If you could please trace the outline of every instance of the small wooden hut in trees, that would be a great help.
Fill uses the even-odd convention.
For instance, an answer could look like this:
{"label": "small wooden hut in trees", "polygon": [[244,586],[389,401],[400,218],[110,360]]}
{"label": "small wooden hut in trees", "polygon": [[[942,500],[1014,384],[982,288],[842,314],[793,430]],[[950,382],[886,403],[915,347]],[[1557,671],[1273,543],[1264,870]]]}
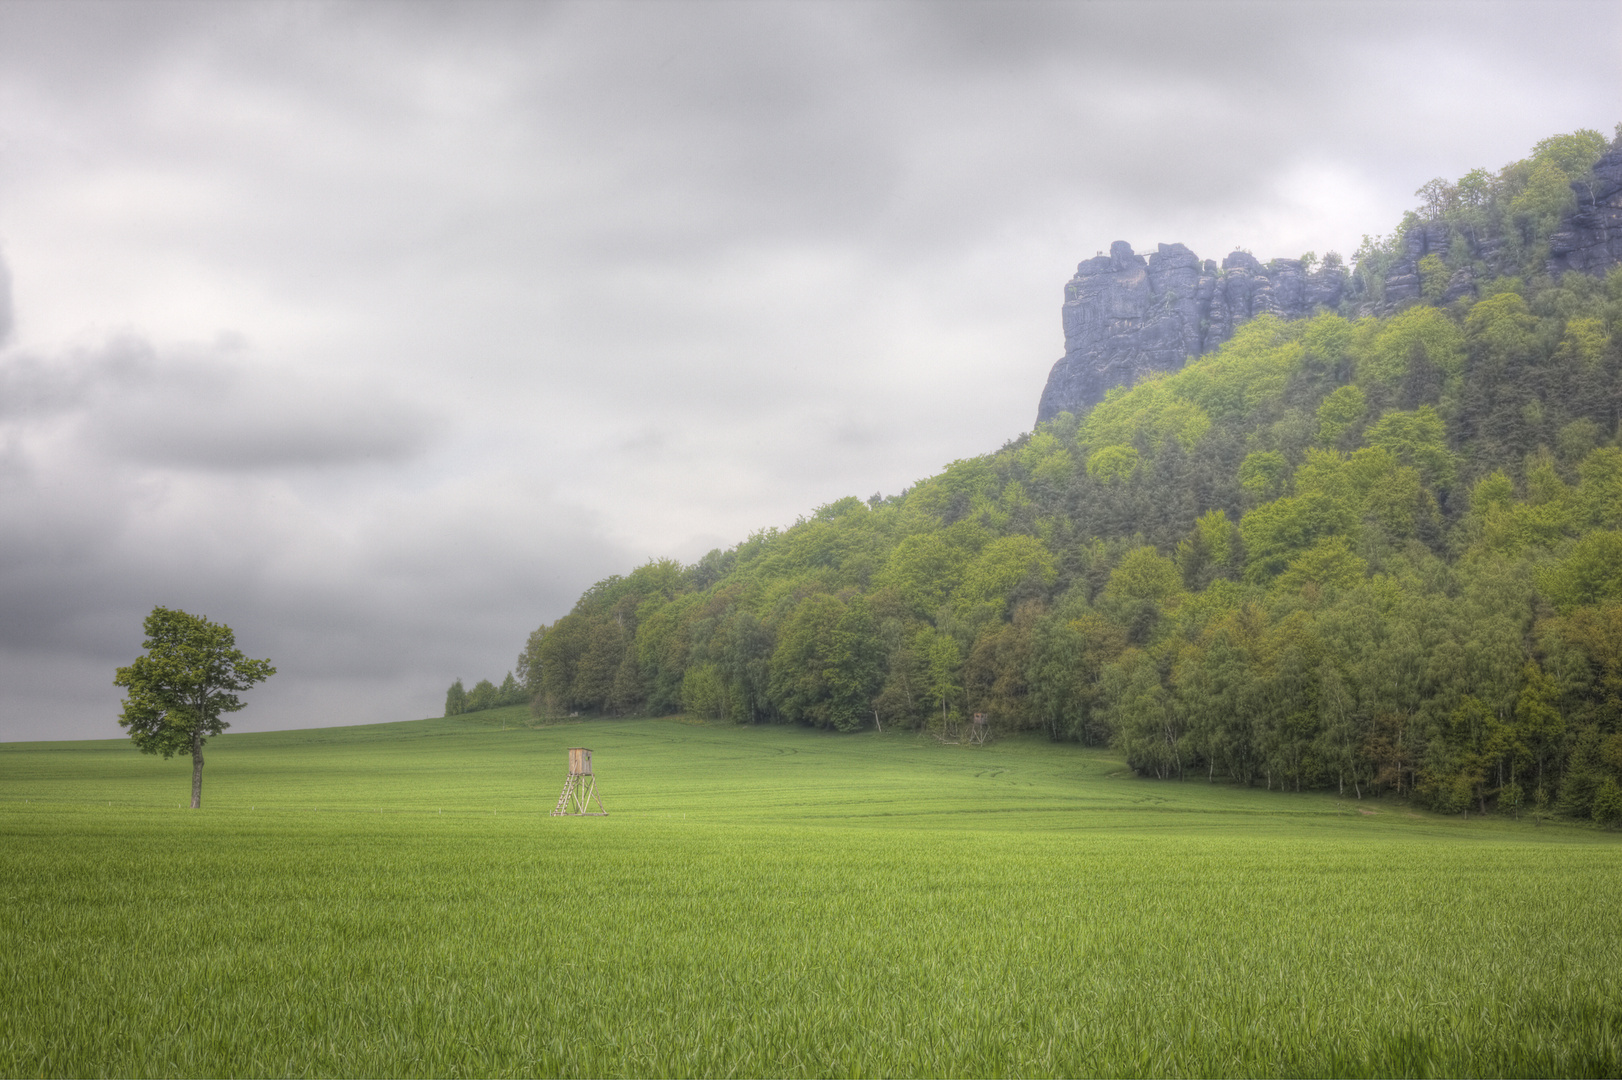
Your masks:
{"label": "small wooden hut in trees", "polygon": [[[596,791],[591,758],[592,750],[584,748],[569,748],[569,771],[561,794],[551,816],[608,816]],[[594,800],[598,808],[594,811],[590,808]]]}
{"label": "small wooden hut in trees", "polygon": [[989,718],[987,713],[977,712],[972,715],[972,721],[968,733],[968,740],[975,745],[981,745],[986,741],[989,728]]}

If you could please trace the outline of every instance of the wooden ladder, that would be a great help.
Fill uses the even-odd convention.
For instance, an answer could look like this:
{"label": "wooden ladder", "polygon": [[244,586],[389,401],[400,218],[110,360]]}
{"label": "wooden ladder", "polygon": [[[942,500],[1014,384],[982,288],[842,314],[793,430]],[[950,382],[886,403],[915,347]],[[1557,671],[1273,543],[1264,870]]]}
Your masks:
{"label": "wooden ladder", "polygon": [[567,778],[563,790],[551,816],[563,816],[567,814],[570,801],[573,795],[577,776],[571,773]]}

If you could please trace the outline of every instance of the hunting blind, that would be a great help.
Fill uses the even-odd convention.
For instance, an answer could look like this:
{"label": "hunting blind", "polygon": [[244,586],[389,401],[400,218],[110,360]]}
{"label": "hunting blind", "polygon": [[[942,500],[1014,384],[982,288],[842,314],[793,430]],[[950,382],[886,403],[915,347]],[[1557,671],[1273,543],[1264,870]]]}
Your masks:
{"label": "hunting blind", "polygon": [[[568,752],[569,771],[561,794],[551,816],[607,816],[607,812],[595,790],[595,779],[592,771],[591,750],[584,748],[570,748]],[[590,809],[593,800],[597,807],[596,812]]]}
{"label": "hunting blind", "polygon": [[964,726],[956,715],[943,716],[941,727],[935,735],[940,742],[951,745],[983,745],[987,740],[990,733],[990,715],[981,711],[972,714],[969,725]]}

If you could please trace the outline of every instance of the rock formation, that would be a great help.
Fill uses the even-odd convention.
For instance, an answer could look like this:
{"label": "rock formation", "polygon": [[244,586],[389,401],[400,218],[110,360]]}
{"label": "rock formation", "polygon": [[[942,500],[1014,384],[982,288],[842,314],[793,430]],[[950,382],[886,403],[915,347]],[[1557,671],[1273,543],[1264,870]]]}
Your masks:
{"label": "rock formation", "polygon": [[[1577,206],[1566,214],[1559,229],[1548,236],[1550,256],[1545,267],[1552,278],[1571,271],[1601,276],[1622,262],[1622,141],[1617,142],[1597,161],[1590,176],[1571,183]],[[1418,268],[1419,260],[1433,253],[1446,260],[1454,243],[1465,243],[1471,262],[1486,265],[1488,275],[1517,272],[1513,266],[1504,265],[1502,236],[1468,236],[1452,231],[1444,221],[1426,221],[1408,229],[1404,235],[1405,255],[1386,272],[1382,302],[1364,307],[1364,313],[1387,314],[1422,297],[1422,284]],[[1475,292],[1474,274],[1468,265],[1454,272],[1438,302],[1445,304]]]}
{"label": "rock formation", "polygon": [[1596,164],[1590,177],[1571,184],[1577,199],[1576,210],[1567,217],[1560,230],[1550,235],[1550,258],[1548,268],[1552,276],[1570,270],[1591,274],[1603,274],[1622,262],[1622,139],[1618,141]]}
{"label": "rock formation", "polygon": [[1103,399],[1108,388],[1131,384],[1146,373],[1179,369],[1188,357],[1200,355],[1227,340],[1242,322],[1266,312],[1290,319],[1339,304],[1347,277],[1337,264],[1309,272],[1300,259],[1275,259],[1265,265],[1246,252],[1236,251],[1223,260],[1220,270],[1212,260],[1201,261],[1184,244],[1162,244],[1146,259],[1124,242],[1115,242],[1108,253],[1082,262],[1066,288],[1062,314],[1067,352],[1053,367],[1039,404],[1038,423],[1066,411],[1080,413]]}
{"label": "rock formation", "polygon": [[[1218,267],[1209,259],[1202,263],[1184,244],[1162,244],[1146,259],[1124,242],[1114,243],[1109,254],[1083,261],[1066,287],[1062,312],[1066,351],[1052,369],[1038,406],[1038,423],[1067,411],[1079,414],[1101,401],[1110,388],[1135,382],[1148,373],[1172,370],[1227,341],[1244,321],[1266,312],[1292,319],[1339,306],[1348,286],[1346,271],[1336,263],[1309,272],[1300,260],[1276,259],[1264,264],[1244,251],[1234,251]],[[1468,246],[1469,264],[1452,271],[1444,287],[1432,292],[1429,301],[1446,305],[1477,293],[1475,275],[1519,272],[1504,264],[1506,250],[1502,236],[1462,234],[1444,221],[1420,221],[1405,228],[1402,255],[1385,271],[1382,289],[1351,304],[1353,315],[1385,315],[1422,300],[1426,291],[1419,262],[1434,253],[1445,263],[1454,243]],[[1548,274],[1557,277],[1569,270],[1599,276],[1622,264],[1622,142],[1621,138],[1598,160],[1589,177],[1572,183],[1577,205],[1549,237]]]}

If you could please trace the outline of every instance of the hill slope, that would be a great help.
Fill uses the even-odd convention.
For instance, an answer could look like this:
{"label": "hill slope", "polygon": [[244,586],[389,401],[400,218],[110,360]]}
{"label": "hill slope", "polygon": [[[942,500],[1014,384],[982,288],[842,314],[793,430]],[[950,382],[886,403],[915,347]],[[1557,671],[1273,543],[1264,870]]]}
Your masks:
{"label": "hill slope", "polygon": [[[1223,778],[1250,785],[1412,796],[1441,811],[1549,809],[1608,822],[1622,818],[1622,275],[1545,274],[1550,233],[1571,216],[1569,203],[1527,205],[1532,180],[1471,204],[1469,176],[1434,197],[1440,217],[1496,213],[1519,237],[1472,256],[1470,289],[1408,297],[1381,315],[1402,238],[1366,245],[1352,274],[1361,307],[1291,321],[1264,315],[1244,324],[1215,352],[1111,394],[1083,417],[1063,414],[994,453],[957,463],[896,497],[832,502],[787,530],[766,529],[689,567],[662,560],[596,584],[566,617],[533,633],[518,663],[523,684],[543,713],[686,712],[741,722],[788,721],[844,731],[891,726],[958,738],[970,713],[989,713],[993,729],[1116,746],[1145,775]],[[1458,274],[1442,262],[1420,268],[1444,286]]]}

